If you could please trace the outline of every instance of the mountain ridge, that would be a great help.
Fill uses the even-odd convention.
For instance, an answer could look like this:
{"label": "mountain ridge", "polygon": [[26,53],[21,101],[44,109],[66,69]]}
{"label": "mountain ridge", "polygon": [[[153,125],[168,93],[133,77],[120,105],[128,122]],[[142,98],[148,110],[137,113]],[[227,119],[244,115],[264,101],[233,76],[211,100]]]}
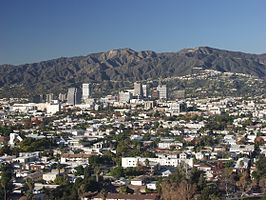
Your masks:
{"label": "mountain ridge", "polygon": [[[0,65],[0,93],[3,95],[6,89],[13,90],[19,90],[23,93],[30,95],[42,93],[65,91],[68,87],[77,85],[83,82],[91,82],[99,84],[105,81],[115,81],[120,82],[127,81],[131,82],[136,81],[144,81],[148,79],[154,79],[187,75],[193,73],[194,68],[211,69],[223,72],[243,73],[256,76],[265,80],[266,74],[266,54],[252,54],[235,51],[224,50],[208,47],[185,48],[177,52],[163,52],[157,53],[151,50],[139,51],[135,51],[129,48],[115,49],[105,52],[93,53],[85,56],[65,57],[29,64],[17,65]],[[115,87],[119,88],[124,86],[119,84]]]}

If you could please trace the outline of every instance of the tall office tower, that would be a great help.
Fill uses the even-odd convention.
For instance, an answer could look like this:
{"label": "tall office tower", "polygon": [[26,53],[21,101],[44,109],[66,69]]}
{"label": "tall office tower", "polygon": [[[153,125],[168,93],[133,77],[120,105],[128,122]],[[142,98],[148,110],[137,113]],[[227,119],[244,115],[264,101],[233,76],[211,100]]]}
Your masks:
{"label": "tall office tower", "polygon": [[159,94],[159,98],[162,99],[167,99],[168,98],[168,94],[167,87],[166,85],[158,85],[157,90]]}
{"label": "tall office tower", "polygon": [[91,92],[92,88],[91,90],[91,84],[89,83],[83,83],[82,86],[82,98],[83,100],[87,99],[91,96],[92,90]]}
{"label": "tall office tower", "polygon": [[69,105],[73,105],[80,104],[81,100],[81,92],[79,88],[75,88],[73,87],[68,89],[67,98],[67,102]]}
{"label": "tall office tower", "polygon": [[51,100],[55,99],[52,97],[54,97],[53,93],[48,93],[50,94],[46,94],[46,102],[49,103],[53,101]]}
{"label": "tall office tower", "polygon": [[143,97],[147,98],[148,96],[148,85],[144,84],[143,86],[142,84]]}
{"label": "tall office tower", "polygon": [[134,85],[134,96],[142,97],[143,96],[142,83],[135,82]]}

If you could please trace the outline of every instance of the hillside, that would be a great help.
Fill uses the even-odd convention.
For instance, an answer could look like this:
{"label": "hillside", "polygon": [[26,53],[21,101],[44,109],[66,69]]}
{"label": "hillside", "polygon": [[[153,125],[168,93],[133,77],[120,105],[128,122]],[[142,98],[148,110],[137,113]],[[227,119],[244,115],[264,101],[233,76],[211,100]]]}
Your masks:
{"label": "hillside", "polygon": [[266,78],[266,54],[257,55],[216,49],[208,47],[200,47],[198,48],[184,49],[178,52],[162,53],[156,53],[152,51],[143,51],[137,52],[131,49],[117,49],[106,52],[96,53],[85,56],[66,58],[61,58],[37,63],[20,65],[16,66],[10,65],[0,65],[0,92],[1,96],[26,96],[44,93],[65,91],[68,87],[81,84],[83,82],[93,82],[98,88],[106,88],[114,89],[129,86],[129,82],[140,80],[157,80],[160,78],[173,77],[187,75],[194,73],[196,68],[211,69],[223,72],[241,73],[255,76],[262,79]]}

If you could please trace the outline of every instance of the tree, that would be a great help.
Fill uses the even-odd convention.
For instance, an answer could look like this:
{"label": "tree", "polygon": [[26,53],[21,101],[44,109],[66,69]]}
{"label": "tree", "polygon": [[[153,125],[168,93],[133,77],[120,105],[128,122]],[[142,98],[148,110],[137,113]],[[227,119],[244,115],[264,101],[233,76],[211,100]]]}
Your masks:
{"label": "tree", "polygon": [[187,180],[183,180],[179,183],[167,181],[166,182],[162,182],[161,187],[161,189],[162,199],[167,200],[191,200],[195,198],[196,190],[196,185],[194,184],[189,183]]}
{"label": "tree", "polygon": [[99,177],[101,172],[101,168],[99,166],[95,166],[94,168],[94,172],[96,176],[96,181],[98,184],[99,180]]}
{"label": "tree", "polygon": [[9,199],[14,187],[12,182],[13,170],[13,166],[10,164],[2,164],[0,168],[1,172],[0,187],[0,199],[6,200]]}
{"label": "tree", "polygon": [[204,172],[199,170],[196,168],[192,168],[192,169],[189,174],[190,177],[189,178],[191,182],[192,183],[196,185],[197,186],[197,190],[200,191],[204,190],[202,189],[205,188],[206,184],[206,180],[205,177]]}
{"label": "tree", "polygon": [[13,132],[12,128],[8,126],[0,126],[0,132],[2,136],[9,136],[11,132],[12,133]]}
{"label": "tree", "polygon": [[124,175],[124,171],[122,167],[121,166],[117,166],[117,167],[111,169],[110,173],[113,177],[118,178],[125,176]]}
{"label": "tree", "polygon": [[180,197],[179,199],[182,200],[188,200],[193,199],[194,196],[196,192],[196,185],[194,184],[189,183],[187,180],[183,180],[185,181],[182,181],[179,185],[178,189]]}
{"label": "tree", "polygon": [[218,189],[216,185],[214,184],[211,184],[207,185],[203,188],[199,197],[198,200],[218,200],[220,199],[218,195],[219,190]]}
{"label": "tree", "polygon": [[219,189],[225,192],[226,196],[227,197],[228,197],[230,193],[234,191],[234,187],[235,185],[233,177],[233,172],[232,168],[226,168],[222,169],[220,174],[218,178],[219,185],[220,187]]}
{"label": "tree", "polygon": [[83,182],[82,185],[81,183],[78,189],[78,194],[80,198],[81,199],[82,199],[84,194],[86,191],[86,186]]}
{"label": "tree", "polygon": [[120,186],[118,189],[119,193],[126,194],[134,192],[134,191],[131,190],[131,189],[124,185],[125,186]]}
{"label": "tree", "polygon": [[205,177],[203,176],[203,172],[200,171],[194,168],[190,170],[187,169],[185,164],[182,165],[178,167],[177,167],[176,171],[165,180],[161,182],[159,189],[164,200],[189,200],[196,199],[197,197],[205,186],[206,184]]}
{"label": "tree", "polygon": [[144,162],[146,167],[149,167],[150,165],[150,163],[148,159],[144,159],[146,160]]}
{"label": "tree", "polygon": [[84,175],[84,167],[81,165],[80,165],[75,168],[76,172],[75,170],[75,176]]}
{"label": "tree", "polygon": [[32,179],[31,178],[27,178],[25,182],[24,187],[26,190],[26,191],[25,195],[27,200],[34,200],[34,192],[33,194],[34,190],[34,183]]}
{"label": "tree", "polygon": [[256,170],[257,178],[262,178],[260,177],[266,176],[266,157],[264,156],[260,156],[257,162],[256,163]]}
{"label": "tree", "polygon": [[259,182],[259,186],[262,192],[265,193],[266,193],[266,177],[261,177],[263,178],[260,178]]}
{"label": "tree", "polygon": [[56,177],[54,181],[54,184],[59,185],[67,185],[69,182],[68,177],[63,175],[60,175]]}
{"label": "tree", "polygon": [[243,172],[240,177],[236,184],[237,184],[238,188],[241,190],[242,194],[243,194],[243,193],[248,191],[249,188],[250,190],[251,179],[250,181],[250,176],[247,170]]}

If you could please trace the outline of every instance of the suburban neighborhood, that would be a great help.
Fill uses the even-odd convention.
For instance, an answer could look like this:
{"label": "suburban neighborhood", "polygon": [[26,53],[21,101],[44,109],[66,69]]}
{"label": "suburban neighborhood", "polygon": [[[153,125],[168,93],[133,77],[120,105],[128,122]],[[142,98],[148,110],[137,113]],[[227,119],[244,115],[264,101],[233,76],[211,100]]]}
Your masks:
{"label": "suburban neighborhood", "polygon": [[115,199],[143,199],[147,200],[166,199],[229,199],[236,199],[263,195],[265,191],[266,175],[266,99],[261,97],[199,98],[186,98],[185,94],[175,99],[169,99],[167,85],[160,85],[156,88],[151,88],[137,81],[131,90],[122,91],[115,95],[109,95],[99,98],[92,98],[92,86],[88,83],[82,84],[82,89],[76,88],[70,88],[66,94],[61,94],[56,99],[52,93],[31,102],[27,99],[0,99],[0,138],[1,188],[1,195],[11,195],[12,199],[82,199],[86,200]]}

